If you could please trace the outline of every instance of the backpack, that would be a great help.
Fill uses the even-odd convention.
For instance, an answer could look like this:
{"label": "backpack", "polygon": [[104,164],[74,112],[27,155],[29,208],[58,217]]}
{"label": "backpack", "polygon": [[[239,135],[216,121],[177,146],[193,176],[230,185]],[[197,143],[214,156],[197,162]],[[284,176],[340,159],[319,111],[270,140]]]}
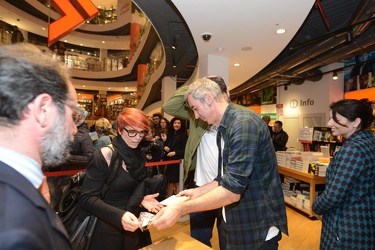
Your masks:
{"label": "backpack", "polygon": [[[84,172],[79,172],[72,176],[70,181],[66,187],[59,203],[57,213],[61,220],[64,225],[74,249],[81,250],[88,249],[90,243],[91,237],[94,231],[97,221],[97,217],[91,214],[87,214],[82,221],[81,217],[80,206],[81,189],[86,173]],[[112,157],[109,168],[109,176],[107,176],[106,183],[103,188],[101,196],[103,198],[110,184],[114,179],[117,172],[118,164],[115,164],[112,160],[115,153],[111,147],[109,147],[112,151]]]}

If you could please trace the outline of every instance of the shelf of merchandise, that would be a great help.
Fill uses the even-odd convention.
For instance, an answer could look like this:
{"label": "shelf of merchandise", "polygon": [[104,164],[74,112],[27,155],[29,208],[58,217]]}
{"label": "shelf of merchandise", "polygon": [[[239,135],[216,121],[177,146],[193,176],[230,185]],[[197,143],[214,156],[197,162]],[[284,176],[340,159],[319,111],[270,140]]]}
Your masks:
{"label": "shelf of merchandise", "polygon": [[88,111],[88,116],[86,117],[90,117],[93,113],[93,109],[94,107],[93,103],[94,103],[93,99],[85,98],[78,98],[78,104],[82,107],[87,111]]}
{"label": "shelf of merchandise", "polygon": [[115,120],[119,113],[123,110],[125,106],[123,105],[125,104],[123,100],[120,98],[110,101],[107,107],[108,113],[108,117],[111,119]]}
{"label": "shelf of merchandise", "polygon": [[[312,208],[312,204],[316,197],[315,196],[315,185],[320,184],[325,184],[326,182],[326,177],[317,176],[312,174],[306,173],[286,167],[280,166],[277,168],[279,169],[279,173],[284,175],[310,184],[310,191],[309,189],[310,195],[310,208]],[[303,209],[292,204],[292,203],[285,201],[285,203],[296,208],[297,209],[303,212],[308,214],[311,218],[313,215],[312,210]]]}

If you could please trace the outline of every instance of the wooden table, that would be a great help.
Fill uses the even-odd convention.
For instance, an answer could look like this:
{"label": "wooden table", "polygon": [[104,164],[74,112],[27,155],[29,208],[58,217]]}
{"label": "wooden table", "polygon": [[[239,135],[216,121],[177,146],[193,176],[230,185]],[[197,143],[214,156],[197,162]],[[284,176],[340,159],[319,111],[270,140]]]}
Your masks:
{"label": "wooden table", "polygon": [[173,249],[182,250],[189,250],[193,249],[206,250],[213,249],[186,234],[181,232],[179,232],[159,241],[156,242],[143,248],[140,249],[143,250],[175,250]]}
{"label": "wooden table", "polygon": [[313,216],[312,209],[312,204],[316,197],[315,196],[315,185],[318,184],[324,184],[326,183],[326,179],[327,178],[318,176],[308,173],[304,173],[304,172],[289,168],[281,166],[279,166],[279,173],[293,178],[310,184],[310,190],[309,188],[310,196],[310,211],[306,210],[296,206],[286,201],[286,203],[306,213],[311,217]]}

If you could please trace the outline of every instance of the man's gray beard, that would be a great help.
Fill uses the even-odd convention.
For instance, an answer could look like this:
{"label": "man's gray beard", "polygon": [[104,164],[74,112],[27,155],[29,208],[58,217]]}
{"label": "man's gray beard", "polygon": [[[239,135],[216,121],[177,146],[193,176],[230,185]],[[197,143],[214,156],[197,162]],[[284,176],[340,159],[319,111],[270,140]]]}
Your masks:
{"label": "man's gray beard", "polygon": [[41,157],[43,166],[47,166],[49,167],[58,165],[64,163],[69,156],[70,156],[69,151],[69,144],[73,141],[74,137],[69,134],[68,130],[65,126],[65,116],[59,113],[54,125],[54,127],[50,129],[40,141],[41,151]]}

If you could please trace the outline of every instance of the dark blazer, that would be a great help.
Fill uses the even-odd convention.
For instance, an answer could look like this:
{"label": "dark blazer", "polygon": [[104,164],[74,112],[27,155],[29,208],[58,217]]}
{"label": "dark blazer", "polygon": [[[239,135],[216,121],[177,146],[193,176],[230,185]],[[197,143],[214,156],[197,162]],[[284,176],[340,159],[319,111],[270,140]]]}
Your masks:
{"label": "dark blazer", "polygon": [[38,190],[23,176],[11,167],[0,161],[0,234],[1,250],[8,250],[29,249],[41,250],[62,249],[60,250],[72,249],[70,242],[63,225],[58,217]]}

